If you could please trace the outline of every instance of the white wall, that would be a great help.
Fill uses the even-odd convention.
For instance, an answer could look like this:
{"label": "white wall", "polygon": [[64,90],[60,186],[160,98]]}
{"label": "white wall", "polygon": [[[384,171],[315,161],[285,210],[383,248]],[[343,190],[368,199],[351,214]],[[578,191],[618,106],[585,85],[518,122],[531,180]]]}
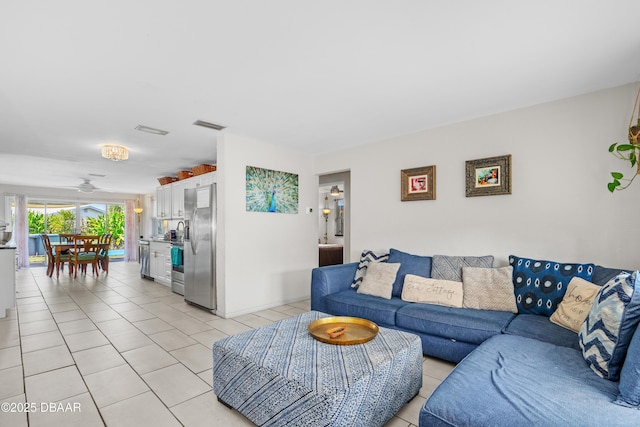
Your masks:
{"label": "white wall", "polygon": [[[612,267],[640,268],[639,247],[640,227],[635,223],[640,205],[640,182],[625,191],[610,194],[606,187],[611,171],[631,171],[629,166],[608,153],[610,143],[626,141],[626,132],[638,85],[628,85],[607,90],[442,127],[338,152],[316,156],[315,169],[317,174],[343,169],[351,169],[351,257],[356,261],[362,249],[387,249],[391,247],[418,254],[482,255],[493,254],[499,264],[504,265],[509,254],[568,262],[593,262]],[[465,160],[512,154],[512,195],[465,198]],[[400,170],[436,164],[437,200],[400,202]]]}
{"label": "white wall", "polygon": [[[262,142],[227,133],[218,138],[217,150],[218,182],[218,211],[217,260],[218,314],[224,317],[231,317],[308,298],[310,294],[310,271],[318,263],[316,206],[317,202],[318,178],[313,173],[312,157]],[[246,165],[299,174],[299,213],[293,214],[246,212]],[[315,211],[310,214],[305,213],[308,206]]]}

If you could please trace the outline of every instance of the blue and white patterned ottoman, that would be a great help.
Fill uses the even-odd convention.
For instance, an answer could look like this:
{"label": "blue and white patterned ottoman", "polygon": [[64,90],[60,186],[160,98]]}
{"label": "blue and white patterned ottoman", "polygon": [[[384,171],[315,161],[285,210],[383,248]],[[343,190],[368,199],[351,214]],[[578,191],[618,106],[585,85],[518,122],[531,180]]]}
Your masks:
{"label": "blue and white patterned ottoman", "polygon": [[378,335],[367,343],[347,346],[322,343],[312,338],[307,328],[311,321],[330,315],[313,311],[217,341],[213,345],[213,390],[221,402],[237,410],[258,426],[287,426],[359,426],[366,427],[383,426],[397,411],[417,394],[422,384],[422,351],[420,339],[415,335],[380,327]]}

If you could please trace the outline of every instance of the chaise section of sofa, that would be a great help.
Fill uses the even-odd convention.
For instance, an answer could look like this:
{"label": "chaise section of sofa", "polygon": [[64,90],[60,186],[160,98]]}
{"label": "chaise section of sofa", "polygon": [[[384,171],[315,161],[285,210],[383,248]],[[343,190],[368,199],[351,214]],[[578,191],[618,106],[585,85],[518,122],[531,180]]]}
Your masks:
{"label": "chaise section of sofa", "polygon": [[419,427],[464,426],[563,426],[628,426],[640,424],[640,411],[613,403],[619,394],[619,383],[600,378],[585,363],[582,353],[578,350],[533,339],[514,335],[501,335],[490,338],[465,358],[435,390],[419,412]]}

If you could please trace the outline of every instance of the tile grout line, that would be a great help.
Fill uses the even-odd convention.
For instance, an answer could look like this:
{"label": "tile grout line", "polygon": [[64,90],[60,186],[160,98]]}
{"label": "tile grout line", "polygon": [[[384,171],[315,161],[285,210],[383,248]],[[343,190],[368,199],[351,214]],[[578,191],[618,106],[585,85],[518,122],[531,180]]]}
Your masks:
{"label": "tile grout line", "polygon": [[[61,288],[70,299],[77,305],[79,310],[83,312],[87,317],[87,318],[98,331],[106,338],[109,343],[109,345],[113,346],[120,356],[125,361],[126,365],[130,366],[132,370],[136,375],[148,388],[148,390],[140,393],[135,396],[138,396],[147,392],[150,391],[155,395],[159,402],[161,402],[179,423],[182,424],[180,421],[171,410],[171,408],[179,405],[201,396],[202,394],[200,395],[192,397],[184,401],[178,402],[175,405],[169,406],[158,396],[156,392],[145,380],[142,375],[138,373],[122,355],[124,352],[119,351],[114,345],[112,341],[105,335],[103,331],[98,324],[106,322],[111,320],[106,320],[99,322],[94,321],[89,315],[85,308],[74,299],[72,295],[69,294],[68,290],[61,286]],[[75,368],[79,371],[73,355],[76,352],[72,352],[70,348],[66,336],[62,332],[59,327],[59,323],[55,318],[54,313],[51,312],[49,304],[44,296],[36,278],[32,273],[33,278],[35,282],[41,297],[47,306],[47,308],[53,319],[56,324],[56,328],[60,333],[71,356],[74,361]],[[151,338],[152,334],[148,334],[142,330],[136,325],[132,322],[122,316],[121,313],[116,311],[118,314],[120,319],[124,319],[127,323],[136,328],[140,332],[150,339],[155,345],[157,345],[169,354],[171,355],[171,352],[165,349]],[[101,409],[97,404],[93,395],[85,380],[84,375],[78,372],[82,379],[84,384],[94,403],[102,420],[103,424],[107,425],[106,424],[100,410]],[[187,366],[183,362],[176,358],[176,364],[180,364],[186,369],[197,377],[204,372],[205,372],[209,369],[206,369],[200,372],[196,372],[192,370]],[[88,288],[83,284],[82,286],[86,288],[88,292],[90,292],[98,298],[112,310],[111,304],[105,301],[99,296],[95,292]],[[192,316],[185,312],[179,312],[188,316],[195,321],[201,323],[206,323]],[[123,401],[127,399],[123,399],[105,406],[102,409]],[[162,319],[158,317],[155,313],[149,312],[154,315],[154,319],[158,319],[167,322]],[[189,335],[185,333],[174,327],[169,330],[175,330],[189,336]],[[227,335],[227,334],[219,330],[212,326],[212,330],[216,330],[223,334]],[[88,350],[94,348],[100,347],[101,346],[97,346],[84,349],[78,351]],[[118,294],[129,301],[126,302],[131,302],[128,297],[125,297],[124,295]],[[173,350],[177,350],[190,346],[188,345],[183,347],[179,347]],[[138,304],[133,303],[141,309],[145,309]],[[149,372],[150,373],[164,368],[159,368]],[[212,387],[211,390],[204,393],[205,394],[212,392]],[[95,279],[100,283],[100,279],[99,277]],[[23,369],[23,384],[24,382],[24,367]],[[196,340],[196,344],[203,344],[197,341]],[[53,369],[55,370],[64,368],[64,367]],[[112,291],[118,293],[117,290]],[[163,332],[162,330],[157,333]],[[76,320],[82,320],[81,318]],[[247,327],[251,327],[249,324]],[[114,320],[119,320],[117,319],[111,319]],[[76,335],[74,334],[68,334],[71,335]],[[105,284],[104,286],[109,286]],[[198,378],[201,380],[203,378]],[[22,358],[22,352],[21,355]]]}
{"label": "tile grout line", "polygon": [[[253,329],[278,321],[261,315],[260,312],[248,313],[246,318],[238,319],[225,319],[212,315],[211,320],[205,321],[203,317],[192,315],[191,310],[179,310],[171,298],[175,294],[167,293],[161,288],[153,286],[153,282],[135,283],[131,281],[125,281],[129,276],[110,276],[91,278],[96,282],[87,282],[88,276],[83,280],[77,279],[68,284],[54,280],[52,288],[47,289],[49,277],[37,275],[38,271],[34,269],[29,271],[30,277],[37,289],[37,295],[44,303],[56,326],[56,330],[62,337],[66,347],[73,361],[73,365],[82,379],[84,386],[89,394],[103,424],[107,425],[102,410],[133,397],[137,397],[150,391],[156,400],[172,414],[172,419],[176,420],[178,424],[185,425],[174,410],[188,402],[200,399],[213,392],[213,386],[200,375],[211,369],[205,369],[199,372],[188,367],[183,360],[179,359],[171,353],[197,344],[207,348],[203,342],[215,337],[219,334],[223,336],[228,336],[239,332],[229,333],[215,326],[226,326],[222,329],[233,331],[236,324],[249,329]],[[87,320],[106,340],[124,362],[123,366],[128,366],[147,389],[133,396],[119,400],[103,407],[99,408],[93,394],[87,384],[85,377],[80,371],[74,354],[83,351],[98,348],[106,344],[97,345],[72,352],[66,335],[62,334],[61,324],[79,320]],[[146,374],[179,364],[197,379],[206,384],[210,390],[171,405],[166,404],[158,394],[143,377],[122,354],[152,344],[157,346],[174,359],[176,363],[164,367],[156,368]],[[135,322],[154,319],[158,319],[170,325],[171,329],[164,331],[157,331],[157,333],[176,331],[197,342],[169,350],[161,345],[151,337],[155,333],[147,334],[137,325],[126,317],[112,306],[118,304],[134,304],[138,309],[143,310],[153,316],[151,319],[141,319]],[[98,324],[124,319],[126,325],[132,326],[145,337],[150,340],[150,344],[121,351],[116,347],[109,337]],[[66,304],[55,299],[68,298],[78,307],[73,309],[82,312],[86,319],[63,320],[60,324],[51,311],[51,305]],[[181,314],[180,319],[189,320],[208,328],[204,330],[188,333],[173,325],[172,321],[165,320],[158,316],[166,314],[170,317],[174,312],[164,312],[165,309],[175,310],[176,314]],[[95,311],[88,311],[87,305],[92,304],[89,300],[95,298],[107,307],[104,311],[113,310],[118,316],[117,318],[98,321],[94,321],[88,314]],[[269,315],[273,312],[289,317],[295,316],[297,310],[308,311],[309,307],[301,302],[295,302],[281,305],[271,309],[263,310],[265,315]],[[22,370],[22,383],[26,398],[26,385],[25,368],[22,350],[22,344],[21,325],[19,317],[19,310],[16,303],[16,322],[18,322],[18,329],[21,366]],[[111,296],[111,291],[126,301],[111,303],[107,302]],[[414,427],[416,426],[409,421],[396,415],[394,418],[402,421],[403,425]],[[430,375],[431,370],[423,369],[423,374],[437,381],[442,381]],[[197,339],[192,336],[205,333],[214,333],[213,337],[202,336]],[[158,304],[157,309],[150,311],[143,305]],[[130,300],[134,298],[148,299],[148,302],[136,303]],[[218,321],[226,321],[218,325],[214,326],[209,323]],[[49,372],[68,367],[66,366],[46,371]],[[193,366],[202,365],[202,361],[196,362]],[[63,295],[51,291],[58,289]],[[83,332],[75,332],[67,335],[74,335]],[[66,319],[64,315],[60,315],[59,318]],[[79,291],[84,295],[79,295],[75,291]],[[49,300],[57,301],[51,304]],[[64,310],[60,313],[73,310]],[[31,284],[25,283],[25,287]],[[146,287],[151,284],[153,287]],[[108,283],[103,280],[108,279]],[[47,284],[43,282],[47,279]],[[193,327],[197,329],[201,326]],[[27,414],[28,423],[30,421]]]}
{"label": "tile grout line", "polygon": [[[136,397],[148,392],[150,392],[154,394],[160,403],[161,402],[166,407],[179,424],[183,425],[178,418],[171,412],[169,408],[153,389],[135,369],[131,366],[129,362],[115,346],[109,337],[104,334],[104,333],[97,324],[101,322],[95,322],[82,307],[82,306],[75,301],[72,296],[67,294],[78,306],[81,311],[86,315],[89,320],[96,328],[107,340],[112,347],[117,351],[119,356],[125,361],[125,363],[145,385],[149,389],[142,392],[124,399],[111,403],[111,404],[100,407],[95,400],[95,398],[89,387],[86,383],[85,376],[79,372],[86,387],[88,391],[91,396],[95,406],[104,425],[107,426],[107,424],[103,417],[102,410],[108,407],[124,401],[134,397]],[[117,312],[121,319],[123,319],[142,333],[148,337],[148,335],[142,331],[135,325],[127,319],[121,316],[121,313]],[[112,310],[111,304],[107,303],[94,293],[94,292],[87,288],[87,290],[93,294],[102,301],[101,302],[109,306],[109,309]],[[73,353],[70,348],[68,348],[71,355],[75,363],[75,358],[73,358]],[[98,348],[96,347],[91,347],[83,350],[87,350],[93,348]],[[63,338],[66,344],[66,339],[63,334]],[[129,298],[123,296],[129,302]],[[78,372],[77,364],[74,363]],[[100,282],[99,277],[96,281]],[[110,320],[106,320],[102,322],[108,321]],[[114,320],[119,320],[117,319],[111,319]],[[56,325],[58,326],[57,320]],[[179,359],[177,362],[180,363]],[[60,332],[62,336],[62,332],[60,331]]]}
{"label": "tile grout line", "polygon": [[[102,421],[103,425],[107,425],[91,391],[87,384],[84,376],[80,371],[77,365],[75,358],[73,357],[73,353],[69,347],[67,340],[65,336],[60,329],[59,323],[55,318],[54,313],[52,313],[49,304],[44,296],[36,278],[32,271],[30,270],[33,278],[52,317],[57,329],[61,336],[66,346],[70,356],[74,363],[73,365],[81,379],[91,399],[95,406],[101,421]],[[77,304],[65,288],[61,286],[61,288],[69,298]],[[25,385],[25,396],[26,394],[26,384]],[[60,367],[58,369],[62,369],[65,367]],[[84,310],[81,311],[86,314]],[[26,382],[26,376],[24,381]],[[77,306],[81,309],[79,305]],[[30,426],[30,420],[29,423]]]}

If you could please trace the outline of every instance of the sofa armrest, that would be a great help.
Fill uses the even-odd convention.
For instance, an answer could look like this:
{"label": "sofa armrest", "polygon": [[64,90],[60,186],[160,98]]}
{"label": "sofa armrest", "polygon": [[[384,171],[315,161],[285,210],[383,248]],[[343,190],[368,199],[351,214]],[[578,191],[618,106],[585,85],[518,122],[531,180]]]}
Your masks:
{"label": "sofa armrest", "polygon": [[354,278],[358,263],[353,263],[336,265],[314,268],[312,272],[311,289],[311,309],[316,311],[327,312],[327,307],[325,299],[327,295],[349,289]]}

